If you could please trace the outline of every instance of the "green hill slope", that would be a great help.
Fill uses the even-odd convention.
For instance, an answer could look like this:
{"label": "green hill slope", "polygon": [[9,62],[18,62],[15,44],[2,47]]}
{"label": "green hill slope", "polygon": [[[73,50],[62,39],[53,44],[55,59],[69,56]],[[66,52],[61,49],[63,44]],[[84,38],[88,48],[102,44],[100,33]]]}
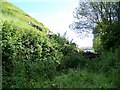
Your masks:
{"label": "green hill slope", "polygon": [[28,23],[29,22],[31,22],[35,24],[36,25],[37,25],[43,29],[43,32],[47,31],[49,29],[47,28],[41,23],[36,20],[20,9],[14,5],[8,2],[4,2],[6,1],[4,0],[0,2],[0,9],[1,7],[0,15],[2,15],[2,17],[0,17],[0,21],[3,22],[6,20],[10,20],[8,21],[12,20],[14,24],[21,28],[25,29],[25,28],[29,29],[33,28],[31,29],[36,29],[31,27],[30,26]]}

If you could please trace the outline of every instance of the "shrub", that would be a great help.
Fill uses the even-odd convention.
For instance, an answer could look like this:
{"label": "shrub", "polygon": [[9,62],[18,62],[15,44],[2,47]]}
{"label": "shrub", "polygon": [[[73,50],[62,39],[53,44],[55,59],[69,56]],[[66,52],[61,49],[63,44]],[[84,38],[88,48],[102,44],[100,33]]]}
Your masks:
{"label": "shrub", "polygon": [[30,29],[32,30],[22,30],[18,27],[15,26],[13,22],[11,22],[5,21],[2,26],[2,39],[3,63],[2,61],[3,67],[3,87],[30,87],[34,86],[34,83],[39,81],[39,83],[43,80],[50,79],[54,78],[54,77],[56,73],[56,66],[59,62],[62,56],[62,52],[61,54],[56,48],[58,44],[53,41],[51,41],[41,33],[35,32],[37,31]]}
{"label": "shrub", "polygon": [[71,68],[78,68],[76,67],[83,68],[85,65],[85,58],[80,55],[75,54],[73,53],[69,53],[69,54],[63,57],[61,61],[59,66],[59,70],[62,70],[67,69],[67,70]]}
{"label": "shrub", "polygon": [[55,78],[51,83],[51,85],[50,83],[51,87],[58,88],[113,88],[112,85],[107,78],[103,73],[98,73],[90,72],[85,69],[79,69],[81,70],[77,69],[79,70],[75,70],[69,71],[69,72],[68,74],[64,74]]}
{"label": "shrub", "polygon": [[109,79],[111,83],[113,83],[115,87],[120,87],[120,83],[119,85],[120,81],[119,82],[120,73],[120,56],[119,58],[120,52],[120,46],[118,49],[117,47],[114,51],[108,52],[104,52],[101,57],[101,60],[99,64],[101,66],[98,66],[102,68],[98,71],[103,72],[104,72]]}

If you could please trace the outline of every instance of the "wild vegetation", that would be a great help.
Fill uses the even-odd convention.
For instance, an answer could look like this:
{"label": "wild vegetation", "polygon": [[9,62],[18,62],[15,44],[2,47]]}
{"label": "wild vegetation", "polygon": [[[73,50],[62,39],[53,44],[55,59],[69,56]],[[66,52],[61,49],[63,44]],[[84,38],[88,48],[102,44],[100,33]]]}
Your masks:
{"label": "wild vegetation", "polygon": [[[90,59],[83,56],[83,51],[79,49],[79,52],[75,44],[65,39],[65,37],[61,37],[58,35],[53,35],[50,37],[47,36],[47,31],[49,31],[49,29],[45,27],[42,23],[40,23],[20,9],[10,3],[6,2],[0,2],[0,8],[2,8],[2,11],[0,11],[0,14],[2,14],[2,17],[0,17],[0,21],[2,30],[2,42],[0,43],[2,47],[2,84],[3,88],[119,88],[120,86],[120,79],[119,81],[120,73],[120,56],[119,58],[120,53],[119,28],[119,19],[116,19],[116,21],[112,23],[107,25],[105,29],[105,34],[100,34],[102,28],[100,29],[99,25],[96,26],[94,30],[94,35],[96,35],[95,39],[94,40],[95,51],[99,52],[101,53],[99,57]],[[41,31],[36,28],[30,26],[28,22],[32,22],[33,23],[43,29]],[[96,40],[98,37],[100,40]],[[94,6],[96,5],[98,3],[95,3]],[[113,8],[115,7],[110,6]],[[97,44],[100,43],[101,45]],[[120,14],[115,14],[118,15]]]}

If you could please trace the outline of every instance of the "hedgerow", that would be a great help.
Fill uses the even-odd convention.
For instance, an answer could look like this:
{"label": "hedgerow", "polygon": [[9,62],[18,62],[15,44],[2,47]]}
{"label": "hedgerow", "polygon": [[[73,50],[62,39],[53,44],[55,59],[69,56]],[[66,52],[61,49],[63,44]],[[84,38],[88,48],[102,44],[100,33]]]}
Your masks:
{"label": "hedgerow", "polygon": [[[25,87],[30,87],[32,86],[30,82],[32,81],[33,82],[42,80],[42,78],[46,78],[50,79],[54,78],[54,76],[56,72],[56,66],[60,60],[62,56],[62,52],[61,54],[56,48],[58,44],[54,42],[51,41],[41,33],[36,32],[32,30],[22,30],[18,27],[14,26],[14,24],[10,24],[13,22],[7,22],[7,21],[3,23],[2,28],[2,52],[3,62],[2,60],[3,68],[3,87]],[[25,84],[26,83],[28,84]]]}

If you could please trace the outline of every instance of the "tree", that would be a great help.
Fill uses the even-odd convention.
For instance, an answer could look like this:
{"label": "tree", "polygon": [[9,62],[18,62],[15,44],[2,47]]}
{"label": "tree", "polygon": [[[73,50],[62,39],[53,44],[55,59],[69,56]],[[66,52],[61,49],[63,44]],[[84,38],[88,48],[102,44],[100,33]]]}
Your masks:
{"label": "tree", "polygon": [[70,28],[74,30],[81,35],[82,34],[87,33],[91,33],[91,31],[94,26],[95,25],[90,23],[93,23],[92,19],[90,19],[92,14],[89,13],[92,13],[90,8],[92,8],[88,2],[80,2],[78,7],[77,7],[73,13],[73,15],[76,20],[76,21],[69,25]]}
{"label": "tree", "polygon": [[120,46],[120,39],[119,41],[120,35],[120,27],[118,23],[119,22],[115,22],[111,24],[106,28],[106,32],[102,35],[101,36],[101,44],[103,49],[106,50],[112,50],[110,49],[114,50]]}
{"label": "tree", "polygon": [[[120,2],[80,2],[78,7],[76,8],[74,12],[74,17],[78,20],[72,24],[70,25],[70,29],[71,28],[76,31],[81,33],[83,33],[87,32],[88,34],[92,31],[94,35],[94,43],[95,41],[94,46],[97,40],[97,44],[98,42],[98,38],[99,40],[103,46],[104,49],[105,47],[104,48],[105,43],[103,43],[109,41],[109,45],[111,42],[111,44],[114,42],[110,40],[112,39],[106,39],[104,38],[108,36],[109,34],[110,36],[109,31],[113,32],[111,34],[114,32],[117,32],[116,29],[120,30],[118,29],[120,28],[117,28],[112,31],[113,30],[108,28],[112,27],[110,26],[116,23],[118,25],[119,27],[120,15]],[[115,37],[114,34],[113,36]],[[111,48],[106,48],[109,49]],[[117,23],[115,22],[117,22],[119,23]],[[104,40],[101,40],[102,39]],[[108,41],[105,41],[106,40]]]}

